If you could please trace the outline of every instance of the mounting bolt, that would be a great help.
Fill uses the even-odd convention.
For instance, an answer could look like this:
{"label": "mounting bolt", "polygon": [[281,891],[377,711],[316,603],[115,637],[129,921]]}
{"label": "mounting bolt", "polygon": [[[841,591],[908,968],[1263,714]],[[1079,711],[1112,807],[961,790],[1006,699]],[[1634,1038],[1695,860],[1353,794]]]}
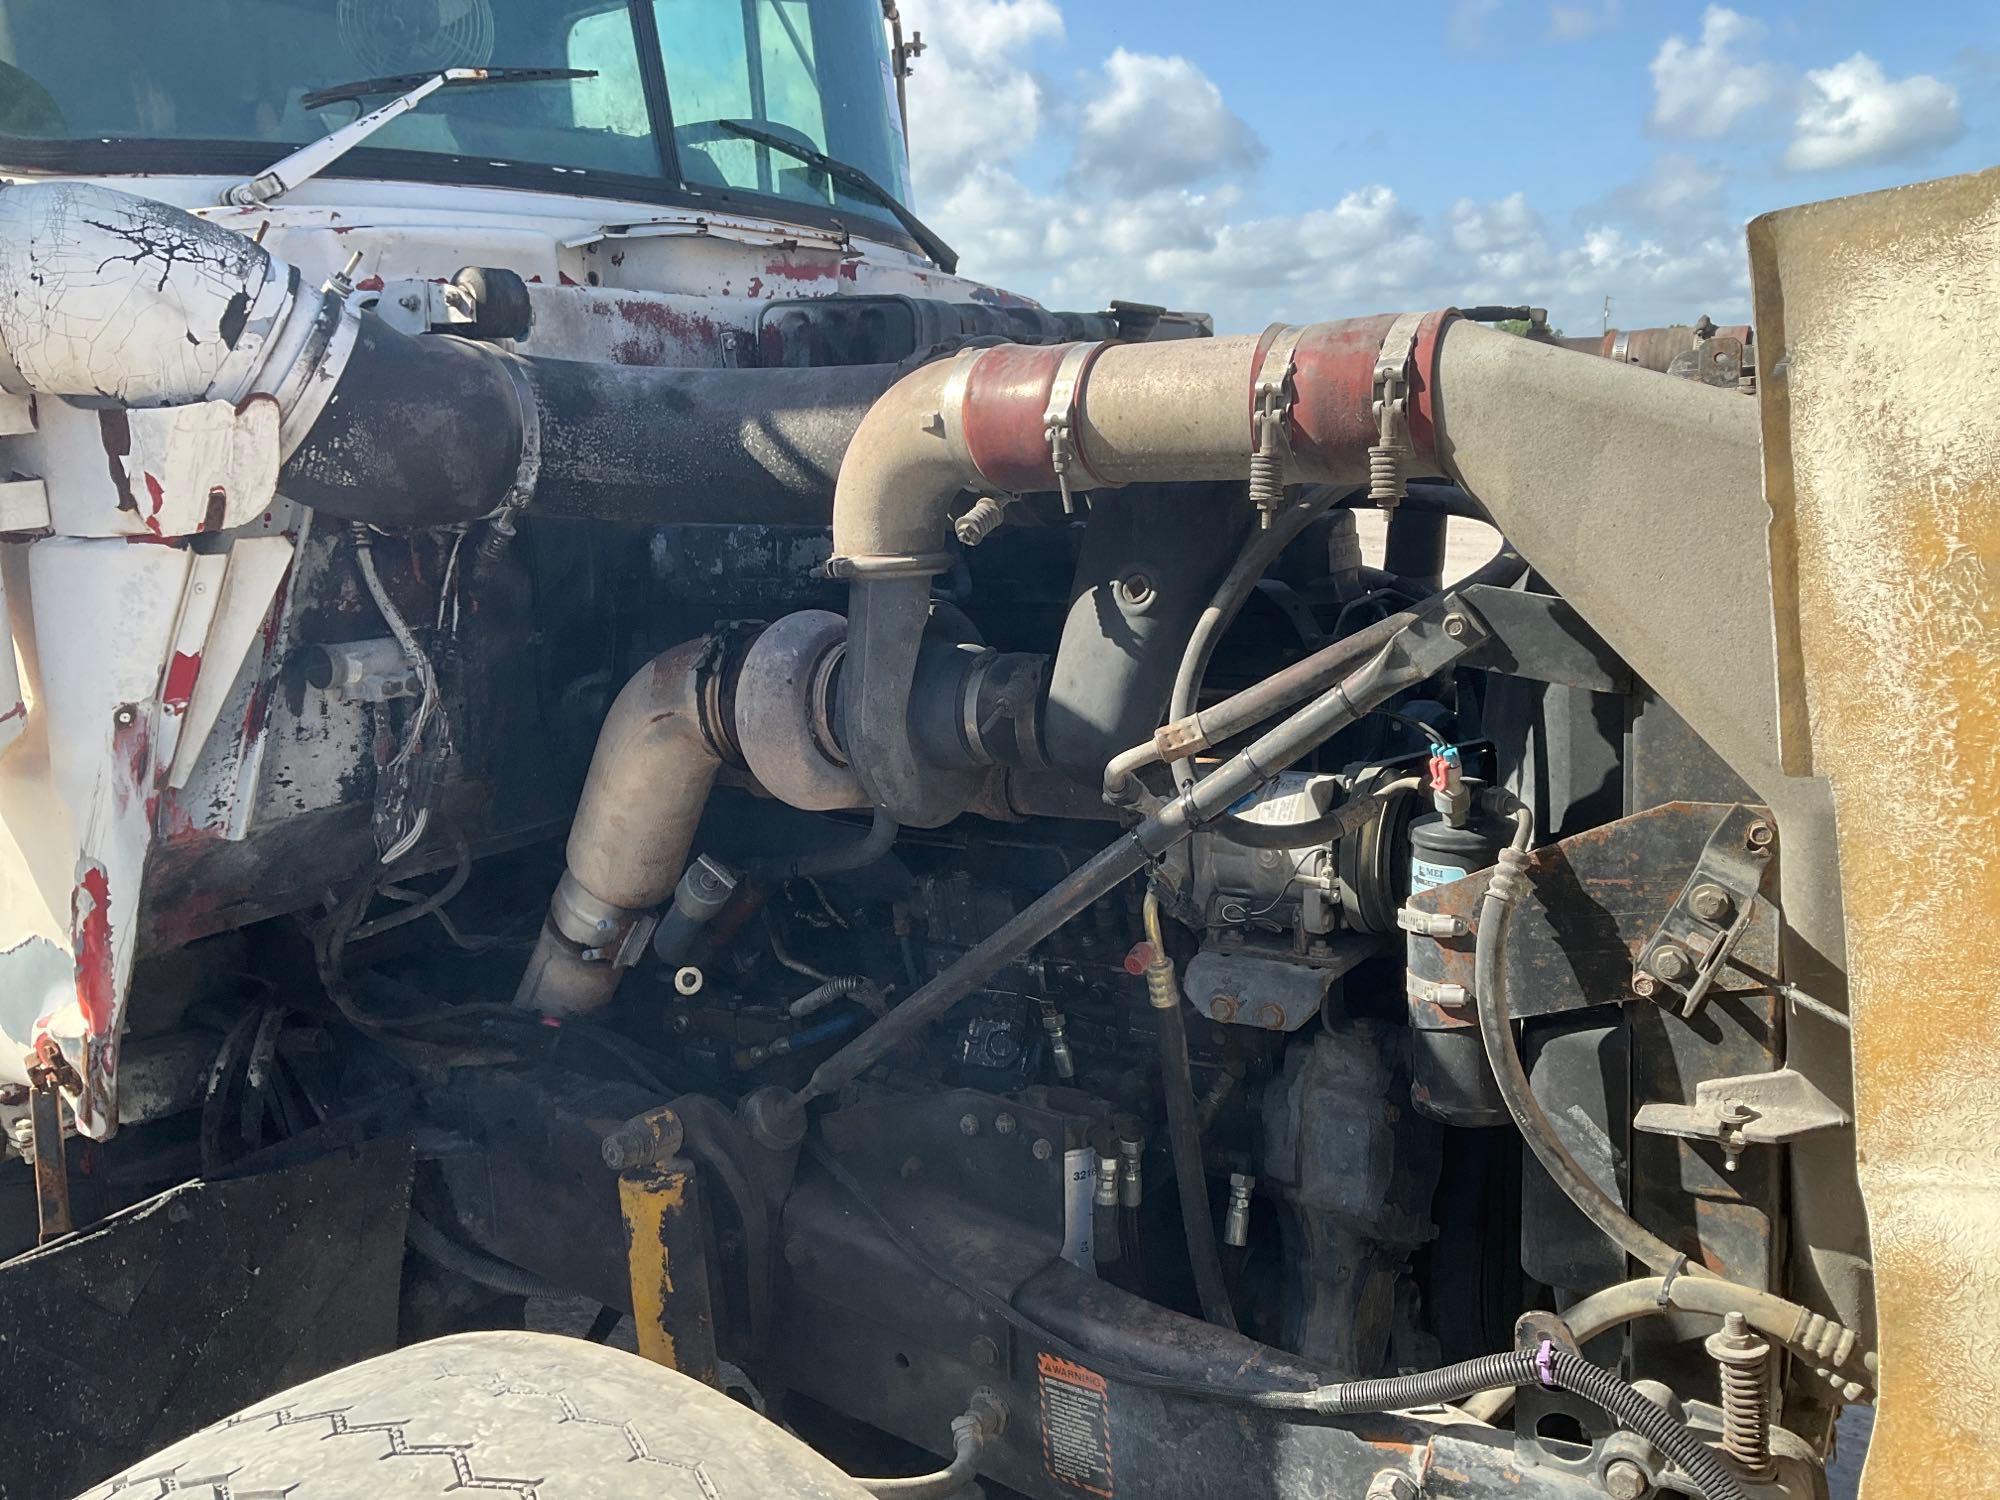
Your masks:
{"label": "mounting bolt", "polygon": [[1685,980],[1693,971],[1693,965],[1687,954],[1677,947],[1662,945],[1653,952],[1650,961],[1651,970],[1660,978],[1669,982]]}
{"label": "mounting bolt", "polygon": [[1366,1500],[1419,1500],[1420,1490],[1416,1482],[1404,1471],[1395,1469],[1384,1469],[1373,1475],[1366,1492]]}
{"label": "mounting bolt", "polygon": [[1651,998],[1656,992],[1658,987],[1657,982],[1649,973],[1637,972],[1630,983],[1633,993],[1642,998]]}
{"label": "mounting bolt", "polygon": [[901,1177],[906,1180],[914,1178],[921,1173],[923,1165],[921,1157],[912,1155],[905,1158],[900,1165],[899,1172]]}
{"label": "mounting bolt", "polygon": [[1052,1157],[1054,1150],[1053,1144],[1047,1138],[1038,1138],[1032,1143],[1031,1154],[1036,1161],[1047,1161]]}
{"label": "mounting bolt", "polygon": [[998,1364],[999,1350],[995,1341],[987,1335],[979,1335],[970,1342],[970,1360],[976,1365],[983,1368],[993,1368]]}
{"label": "mounting bolt", "polygon": [[994,1129],[996,1133],[1005,1136],[1013,1134],[1017,1128],[1017,1122],[1014,1116],[1009,1113],[1003,1112],[996,1116],[994,1123]]}
{"label": "mounting bolt", "polygon": [[969,509],[954,522],[954,533],[963,545],[976,546],[1000,526],[1004,520],[1007,501],[993,496],[980,496]]}
{"label": "mounting bolt", "polygon": [[1652,1487],[1651,1482],[1644,1469],[1633,1460],[1620,1458],[1614,1460],[1606,1466],[1601,1477],[1602,1487],[1610,1500],[1642,1500]]}
{"label": "mounting bolt", "polygon": [[1775,836],[1775,829],[1767,822],[1759,821],[1751,824],[1746,831],[1746,842],[1750,848],[1761,849],[1767,848],[1773,843]]}
{"label": "mounting bolt", "polygon": [[1453,639],[1462,639],[1470,632],[1470,622],[1465,616],[1451,612],[1444,617],[1443,628],[1446,635]]}
{"label": "mounting bolt", "polygon": [[970,1112],[961,1116],[959,1123],[959,1128],[962,1134],[968,1137],[978,1136],[980,1128],[980,1123],[977,1117]]}
{"label": "mounting bolt", "polygon": [[1690,894],[1689,905],[1695,915],[1705,921],[1718,923],[1724,921],[1732,914],[1734,902],[1730,894],[1722,887],[1712,884],[1703,884],[1695,888]]}

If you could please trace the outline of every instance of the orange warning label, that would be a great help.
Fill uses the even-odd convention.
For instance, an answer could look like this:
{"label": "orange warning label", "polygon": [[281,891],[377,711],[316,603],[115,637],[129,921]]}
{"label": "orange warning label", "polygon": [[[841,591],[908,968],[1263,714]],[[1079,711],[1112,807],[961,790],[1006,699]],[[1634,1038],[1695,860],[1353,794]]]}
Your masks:
{"label": "orange warning label", "polygon": [[1052,1478],[1069,1487],[1110,1500],[1114,1491],[1107,1381],[1100,1374],[1074,1363],[1043,1352],[1038,1359],[1041,1429],[1045,1466]]}

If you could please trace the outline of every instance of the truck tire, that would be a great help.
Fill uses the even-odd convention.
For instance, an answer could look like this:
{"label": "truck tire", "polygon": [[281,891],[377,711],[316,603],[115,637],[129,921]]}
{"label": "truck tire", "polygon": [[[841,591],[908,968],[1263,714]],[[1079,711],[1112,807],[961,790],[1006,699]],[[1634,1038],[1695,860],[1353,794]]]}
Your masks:
{"label": "truck tire", "polygon": [[81,1500],[421,1500],[472,1491],[481,1500],[790,1500],[867,1500],[868,1491],[779,1427],[701,1383],[626,1353],[567,1337],[510,1331],[463,1334],[401,1349],[286,1390],[173,1445],[86,1492]]}

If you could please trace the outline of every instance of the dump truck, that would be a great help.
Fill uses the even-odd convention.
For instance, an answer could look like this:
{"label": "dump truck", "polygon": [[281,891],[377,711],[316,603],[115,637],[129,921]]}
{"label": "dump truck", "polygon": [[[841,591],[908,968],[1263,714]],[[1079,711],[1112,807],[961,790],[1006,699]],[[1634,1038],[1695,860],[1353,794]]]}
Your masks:
{"label": "dump truck", "polygon": [[[1413,308],[1228,334],[1200,313],[1129,301],[1063,312],[975,279],[911,208],[902,85],[919,42],[881,0],[295,0],[140,7],[0,5],[0,626],[0,1496],[419,1496],[1346,1497],[1385,1500],[1820,1497],[1841,1411],[1882,1398],[1865,1495],[1984,1492],[1995,1409],[1995,718],[2000,171],[1776,212],[1748,225],[1755,320],[1560,339],[1533,308]],[[1491,554],[1447,569],[1448,529],[1486,526]]]}

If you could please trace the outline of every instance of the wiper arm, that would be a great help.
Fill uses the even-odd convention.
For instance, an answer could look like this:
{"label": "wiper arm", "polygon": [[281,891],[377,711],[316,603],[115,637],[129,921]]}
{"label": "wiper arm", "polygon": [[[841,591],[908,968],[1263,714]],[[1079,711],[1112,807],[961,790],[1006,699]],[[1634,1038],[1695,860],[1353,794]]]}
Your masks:
{"label": "wiper arm", "polygon": [[786,154],[825,173],[828,177],[877,201],[897,219],[930,258],[945,274],[955,274],[959,260],[955,250],[867,172],[745,120],[724,119],[713,122],[718,128]]}
{"label": "wiper arm", "polygon": [[301,97],[301,105],[310,108],[392,91],[396,98],[284,157],[258,175],[228,188],[222,202],[247,208],[267,203],[318,174],[399,116],[411,110],[441,88],[474,84],[523,82],[596,77],[594,70],[543,68],[494,68],[490,69],[449,69],[433,74],[415,74],[356,81],[309,92]]}
{"label": "wiper arm", "polygon": [[[429,82],[437,74],[418,72],[341,83],[304,93],[299,100],[300,106],[310,109],[382,94],[400,94]],[[447,86],[478,83],[498,84],[569,80],[599,76],[595,70],[545,67],[491,67],[482,69],[449,70],[446,74]]]}

